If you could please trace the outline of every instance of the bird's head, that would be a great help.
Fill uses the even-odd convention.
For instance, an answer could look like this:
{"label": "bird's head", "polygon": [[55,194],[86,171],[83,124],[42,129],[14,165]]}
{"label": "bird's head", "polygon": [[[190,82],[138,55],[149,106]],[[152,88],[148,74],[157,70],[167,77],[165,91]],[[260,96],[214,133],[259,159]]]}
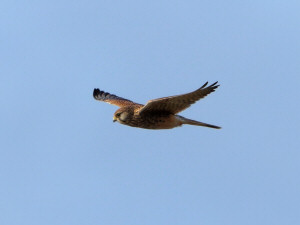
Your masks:
{"label": "bird's head", "polygon": [[131,110],[129,108],[125,107],[123,108],[121,108],[117,110],[114,114],[113,121],[114,122],[118,121],[120,123],[126,124],[129,119],[131,118],[132,114]]}

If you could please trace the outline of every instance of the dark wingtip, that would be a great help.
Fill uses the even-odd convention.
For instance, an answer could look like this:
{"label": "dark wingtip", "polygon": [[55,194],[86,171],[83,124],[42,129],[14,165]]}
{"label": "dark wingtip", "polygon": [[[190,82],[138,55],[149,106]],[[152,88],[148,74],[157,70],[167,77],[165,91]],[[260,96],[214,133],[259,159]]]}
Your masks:
{"label": "dark wingtip", "polygon": [[208,80],[206,83],[199,88],[200,89],[204,88],[208,83]]}
{"label": "dark wingtip", "polygon": [[215,85],[219,82],[217,81],[215,82],[211,85],[210,84],[211,88],[213,86],[218,86],[220,85]]}
{"label": "dark wingtip", "polygon": [[110,94],[103,91],[100,91],[97,87],[97,89],[95,88],[93,92],[93,97],[98,100],[102,100],[105,99],[109,94],[110,96]]}
{"label": "dark wingtip", "polygon": [[93,96],[96,100],[98,98],[96,97],[100,94],[100,90],[96,88],[95,88],[93,92]]}
{"label": "dark wingtip", "polygon": [[[218,81],[216,81],[216,82],[209,86],[210,87],[212,87],[214,89],[218,88],[220,85],[219,86]],[[218,85],[217,86],[217,84],[218,84]]]}
{"label": "dark wingtip", "polygon": [[[221,85],[217,85],[218,83],[218,81],[217,81],[212,84],[208,86],[209,87],[207,88],[212,87],[215,89]],[[206,87],[208,83],[207,81],[206,83],[199,88],[200,89],[202,89]]]}

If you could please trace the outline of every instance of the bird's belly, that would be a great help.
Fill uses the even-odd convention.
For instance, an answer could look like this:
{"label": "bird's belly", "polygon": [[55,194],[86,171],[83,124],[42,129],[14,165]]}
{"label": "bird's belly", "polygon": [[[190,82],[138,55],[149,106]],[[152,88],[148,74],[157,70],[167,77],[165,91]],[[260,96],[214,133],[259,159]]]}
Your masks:
{"label": "bird's belly", "polygon": [[181,122],[173,115],[165,115],[161,116],[150,115],[146,116],[138,116],[131,121],[133,122],[127,125],[131,126],[138,127],[146,129],[170,129],[181,125]]}

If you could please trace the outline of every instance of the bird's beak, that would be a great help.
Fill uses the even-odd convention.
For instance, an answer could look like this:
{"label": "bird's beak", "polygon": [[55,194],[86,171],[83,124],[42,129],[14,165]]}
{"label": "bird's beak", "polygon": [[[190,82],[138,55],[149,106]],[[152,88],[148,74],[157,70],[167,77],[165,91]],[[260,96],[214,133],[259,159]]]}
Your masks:
{"label": "bird's beak", "polygon": [[113,122],[116,122],[117,120],[117,118],[115,117],[113,117]]}

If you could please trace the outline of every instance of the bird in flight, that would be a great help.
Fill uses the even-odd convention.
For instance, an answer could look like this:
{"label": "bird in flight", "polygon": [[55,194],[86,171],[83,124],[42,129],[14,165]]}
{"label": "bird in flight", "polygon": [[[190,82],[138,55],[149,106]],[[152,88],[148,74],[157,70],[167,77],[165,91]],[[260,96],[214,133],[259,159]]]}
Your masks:
{"label": "bird in flight", "polygon": [[202,87],[192,92],[185,94],[161,98],[150,100],[144,105],[133,102],[130,100],[102,91],[98,89],[94,89],[93,96],[96,100],[102,101],[121,107],[114,113],[113,122],[119,121],[118,122],[125,125],[147,129],[171,129],[185,124],[208,127],[211,128],[220,129],[221,127],[197,121],[189,119],[177,114],[189,107],[197,101],[203,98],[214,91],[219,86],[216,82],[207,87],[208,81]]}

